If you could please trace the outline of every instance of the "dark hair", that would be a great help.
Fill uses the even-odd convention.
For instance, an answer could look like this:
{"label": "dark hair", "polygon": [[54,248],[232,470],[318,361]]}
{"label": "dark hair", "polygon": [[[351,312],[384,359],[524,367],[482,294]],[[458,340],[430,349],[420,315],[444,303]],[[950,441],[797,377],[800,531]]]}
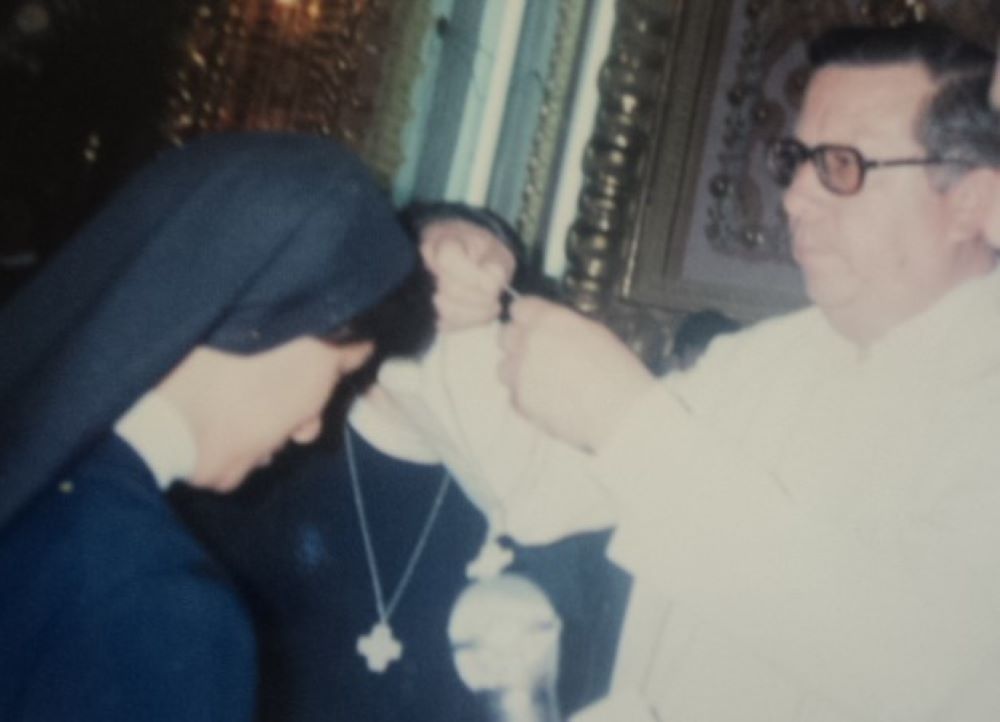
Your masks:
{"label": "dark hair", "polygon": [[351,400],[375,382],[379,368],[384,361],[391,358],[419,357],[429,346],[434,339],[436,314],[432,304],[433,278],[422,264],[418,264],[399,286],[391,292],[379,303],[336,329],[324,337],[329,343],[342,344],[364,341],[374,341],[375,349],[371,357],[358,369],[342,380],[330,405],[337,422],[331,426],[338,429]]}
{"label": "dark hair", "polygon": [[514,254],[520,263],[524,258],[524,243],[513,226],[497,213],[488,208],[471,206],[464,203],[448,201],[425,201],[411,203],[401,212],[401,220],[416,237],[425,226],[437,221],[462,220],[482,227],[497,236]]}
{"label": "dark hair", "polygon": [[929,105],[919,132],[920,139],[929,151],[936,156],[959,160],[972,166],[986,166],[1000,168],[1000,111],[991,107],[989,100],[991,76],[989,71],[955,77],[944,83]]}
{"label": "dark hair", "polygon": [[912,62],[923,63],[933,78],[937,81],[954,74],[973,73],[992,66],[993,54],[988,50],[967,40],[944,25],[928,22],[906,24],[894,27],[864,26],[840,26],[826,31],[811,42],[808,49],[809,60],[814,70],[831,65],[865,66]]}
{"label": "dark hair", "polygon": [[527,252],[523,240],[511,224],[496,212],[488,208],[473,206],[461,202],[443,201],[419,201],[408,205],[401,213],[401,220],[414,236],[418,237],[422,229],[434,222],[453,220],[462,220],[481,227],[493,234],[511,250],[515,257],[517,266],[512,285],[520,291],[553,299],[558,297],[558,290],[554,283],[531,265],[527,259]]}
{"label": "dark hair", "polygon": [[369,340],[376,342],[378,357],[383,358],[420,355],[429,345],[434,335],[435,314],[431,300],[433,280],[422,264],[418,264],[396,289],[389,293],[377,304],[339,327],[324,337],[332,343],[348,343]]}

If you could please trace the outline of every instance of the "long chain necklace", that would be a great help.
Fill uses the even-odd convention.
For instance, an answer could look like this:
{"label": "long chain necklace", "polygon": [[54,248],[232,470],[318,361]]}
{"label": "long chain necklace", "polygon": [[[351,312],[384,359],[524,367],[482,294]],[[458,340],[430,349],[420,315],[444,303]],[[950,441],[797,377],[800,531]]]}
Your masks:
{"label": "long chain necklace", "polygon": [[451,480],[450,474],[445,469],[430,511],[402,574],[387,604],[385,598],[368,522],[349,428],[345,424],[344,437],[350,480],[364,545],[366,560],[372,583],[378,619],[369,633],[358,638],[357,647],[358,653],[363,656],[370,671],[382,674],[391,663],[402,657],[403,647],[391,629],[390,620],[401,599],[403,594],[411,579],[438,516]]}

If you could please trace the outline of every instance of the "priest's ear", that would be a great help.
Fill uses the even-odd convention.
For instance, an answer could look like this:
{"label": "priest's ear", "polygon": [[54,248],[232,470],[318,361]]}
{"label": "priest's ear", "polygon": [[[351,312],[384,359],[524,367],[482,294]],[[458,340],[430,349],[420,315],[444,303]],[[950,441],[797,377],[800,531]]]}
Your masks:
{"label": "priest's ear", "polygon": [[1000,228],[996,228],[1000,207],[1000,171],[987,167],[981,167],[965,173],[957,180],[953,182],[946,192],[949,217],[946,239],[949,243],[958,244],[984,237],[995,247],[1000,241]]}

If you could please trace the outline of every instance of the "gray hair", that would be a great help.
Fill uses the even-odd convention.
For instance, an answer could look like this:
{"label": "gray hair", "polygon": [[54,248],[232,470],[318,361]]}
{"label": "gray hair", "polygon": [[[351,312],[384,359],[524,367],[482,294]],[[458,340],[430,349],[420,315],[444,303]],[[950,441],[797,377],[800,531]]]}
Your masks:
{"label": "gray hair", "polygon": [[947,187],[972,168],[985,167],[1000,169],[1000,111],[992,107],[989,99],[991,74],[986,71],[959,75],[943,82],[927,108],[917,135],[931,156],[956,161],[955,165],[943,165],[932,169],[934,180],[940,186]]}

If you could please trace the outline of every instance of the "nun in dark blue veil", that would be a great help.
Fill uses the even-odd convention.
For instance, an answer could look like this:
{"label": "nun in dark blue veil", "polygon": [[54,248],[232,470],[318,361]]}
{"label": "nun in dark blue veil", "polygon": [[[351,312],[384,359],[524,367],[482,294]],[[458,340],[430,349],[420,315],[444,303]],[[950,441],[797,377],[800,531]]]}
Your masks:
{"label": "nun in dark blue veil", "polygon": [[378,342],[386,328],[408,328],[407,319],[430,313],[412,244],[368,172],[354,156],[330,140],[284,134],[232,134],[208,138],[166,153],[134,178],[0,313],[0,575],[0,720],[251,720],[258,674],[250,616],[220,569],[171,512],[161,491],[202,463],[205,450],[178,410],[154,400],[155,391],[200,348],[226,360],[262,358],[309,338],[338,349]]}
{"label": "nun in dark blue veil", "polygon": [[[451,608],[469,581],[465,570],[481,549],[487,530],[485,517],[436,461],[420,462],[401,437],[391,446],[378,434],[378,447],[365,436],[373,428],[352,413],[347,431],[332,422],[320,443],[294,449],[258,474],[234,495],[218,496],[181,486],[170,495],[183,517],[232,574],[253,612],[261,650],[260,722],[485,722],[496,719],[487,700],[466,689],[454,667],[447,629]],[[537,548],[516,547],[512,569],[535,582],[548,594],[563,623],[563,666],[559,675],[559,697],[565,717],[606,692],[621,612],[627,593],[627,579],[604,558],[607,534],[599,531]],[[465,221],[489,232],[520,254],[517,233],[491,212],[454,203],[429,203],[410,206],[405,217],[415,236],[435,222]],[[399,647],[390,658],[367,657],[365,643],[383,612]],[[544,287],[544,279],[533,278],[523,265],[516,282],[522,290]],[[376,577],[383,599],[375,593]]]}

